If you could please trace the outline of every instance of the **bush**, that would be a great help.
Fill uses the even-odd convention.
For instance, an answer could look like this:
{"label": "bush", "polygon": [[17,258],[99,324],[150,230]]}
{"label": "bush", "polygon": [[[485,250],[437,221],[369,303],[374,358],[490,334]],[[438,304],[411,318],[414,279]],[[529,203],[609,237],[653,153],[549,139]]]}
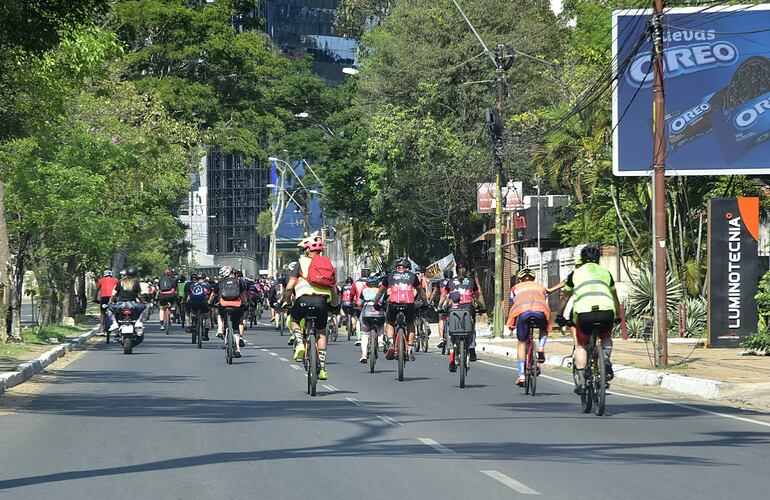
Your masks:
{"label": "bush", "polygon": [[[699,337],[704,337],[706,332],[707,318],[707,306],[705,298],[699,297],[689,297],[684,301],[685,307],[685,315],[684,336],[688,338]],[[678,334],[679,321],[677,316],[676,324],[677,330],[673,333]]]}
{"label": "bush", "polygon": [[[628,305],[626,311],[629,316],[652,316],[653,291],[654,285],[652,277],[652,272],[648,269],[642,269],[634,275],[628,297],[627,302]],[[677,307],[683,296],[683,290],[681,284],[669,273],[667,273],[667,309],[669,317],[676,317]]]}
{"label": "bush", "polygon": [[756,332],[748,336],[741,344],[741,346],[749,350],[768,352],[770,352],[770,335],[766,332]]}

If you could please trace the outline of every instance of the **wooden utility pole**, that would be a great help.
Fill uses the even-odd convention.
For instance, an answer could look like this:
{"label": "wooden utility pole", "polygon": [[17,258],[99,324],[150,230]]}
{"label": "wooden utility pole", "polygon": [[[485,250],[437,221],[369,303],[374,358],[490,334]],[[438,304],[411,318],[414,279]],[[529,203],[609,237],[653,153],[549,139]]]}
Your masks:
{"label": "wooden utility pole", "polygon": [[653,117],[654,128],[653,157],[654,162],[653,191],[653,223],[654,303],[655,329],[657,342],[656,357],[656,366],[662,367],[668,365],[667,338],[668,325],[667,320],[666,255],[665,168],[666,153],[665,136],[665,102],[663,64],[663,43],[662,18],[664,6],[664,0],[654,0],[653,27],[652,37],[653,47],[654,94]]}

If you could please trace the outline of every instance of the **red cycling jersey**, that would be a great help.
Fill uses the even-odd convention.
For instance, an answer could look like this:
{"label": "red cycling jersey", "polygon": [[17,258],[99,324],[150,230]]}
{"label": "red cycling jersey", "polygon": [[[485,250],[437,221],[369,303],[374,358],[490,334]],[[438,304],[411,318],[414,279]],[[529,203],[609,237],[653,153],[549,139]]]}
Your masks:
{"label": "red cycling jersey", "polygon": [[97,287],[100,291],[100,298],[106,298],[111,297],[118,282],[117,278],[106,276],[98,280]]}

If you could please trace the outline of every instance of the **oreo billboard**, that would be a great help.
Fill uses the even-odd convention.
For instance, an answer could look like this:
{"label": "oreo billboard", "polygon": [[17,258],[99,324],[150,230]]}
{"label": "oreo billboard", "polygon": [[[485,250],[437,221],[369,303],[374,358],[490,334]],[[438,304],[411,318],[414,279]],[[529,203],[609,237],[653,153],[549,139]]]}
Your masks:
{"label": "oreo billboard", "polygon": [[[666,168],[668,175],[770,174],[770,8],[770,4],[755,5],[717,5],[670,9],[662,16],[664,57]],[[613,49],[614,73],[617,78],[613,91],[613,171],[618,176],[649,175],[653,161],[653,75],[650,37],[645,35],[652,10],[625,10],[613,12]]]}
{"label": "oreo billboard", "polygon": [[758,313],[755,297],[762,272],[758,250],[759,228],[759,198],[716,198],[709,200],[708,253],[708,339],[710,347],[738,347],[744,338],[757,329]]}

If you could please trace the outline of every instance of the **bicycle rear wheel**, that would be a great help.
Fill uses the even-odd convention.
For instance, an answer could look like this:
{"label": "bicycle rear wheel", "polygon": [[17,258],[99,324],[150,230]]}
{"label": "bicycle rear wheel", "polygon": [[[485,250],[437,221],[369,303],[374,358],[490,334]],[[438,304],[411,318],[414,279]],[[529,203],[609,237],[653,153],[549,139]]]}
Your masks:
{"label": "bicycle rear wheel", "polygon": [[583,386],[583,394],[581,394],[581,404],[583,413],[589,413],[592,408],[594,398],[593,391],[593,384],[591,379],[593,360],[593,352],[589,352],[589,353],[585,370],[585,380]]}
{"label": "bicycle rear wheel", "polygon": [[422,349],[424,353],[427,353],[429,349],[429,339],[430,331],[429,327],[423,318],[423,325],[422,344]]}
{"label": "bicycle rear wheel", "polygon": [[315,333],[308,336],[308,343],[307,348],[309,361],[307,373],[308,387],[308,394],[311,396],[316,396],[316,389],[318,377],[318,372],[319,368],[318,363],[318,356]]}
{"label": "bicycle rear wheel", "polygon": [[202,346],[205,323],[205,319],[199,311],[197,314],[197,344],[198,349],[202,349]]}
{"label": "bicycle rear wheel", "polygon": [[529,340],[527,347],[525,361],[525,373],[524,371],[525,379],[525,395],[529,395],[531,393],[532,379],[530,367],[531,367],[532,358],[531,353],[532,349],[531,340]]}
{"label": "bicycle rear wheel", "polygon": [[369,367],[370,373],[374,373],[377,355],[378,347],[378,339],[375,330],[370,333],[370,338],[368,348],[368,357]]}
{"label": "bicycle rear wheel", "polygon": [[606,361],[601,351],[599,351],[596,364],[595,365],[595,372],[593,377],[594,383],[594,396],[596,405],[595,412],[596,416],[603,416],[605,410],[606,394]]}
{"label": "bicycle rear wheel", "polygon": [[398,374],[398,380],[403,382],[404,378],[404,371],[406,359],[406,351],[405,340],[403,332],[398,332],[397,335]]}
{"label": "bicycle rear wheel", "polygon": [[460,388],[464,388],[466,384],[467,366],[467,356],[466,341],[464,337],[459,339],[458,344],[457,355],[459,359],[460,384]]}
{"label": "bicycle rear wheel", "polygon": [[169,336],[170,324],[170,317],[171,309],[167,307],[166,309],[165,307],[164,318],[164,324],[165,334]]}
{"label": "bicycle rear wheel", "polygon": [[[228,322],[225,326],[225,352],[227,365],[228,364],[232,365],[233,361],[234,345],[234,338],[231,326]],[[224,319],[229,322],[229,317]]]}
{"label": "bicycle rear wheel", "polygon": [[537,372],[538,366],[537,355],[535,346],[534,339],[530,339],[530,344],[528,354],[528,364],[529,362],[528,370],[528,374],[530,381],[530,395],[534,397],[536,393],[537,379],[538,375]]}
{"label": "bicycle rear wheel", "polygon": [[277,316],[277,320],[278,320],[280,325],[279,328],[280,332],[280,336],[284,336],[284,326],[285,320],[283,311],[281,310]]}
{"label": "bicycle rear wheel", "polygon": [[418,319],[416,322],[415,327],[416,331],[414,348],[415,352],[419,352],[421,348],[422,342],[423,327],[422,322]]}

